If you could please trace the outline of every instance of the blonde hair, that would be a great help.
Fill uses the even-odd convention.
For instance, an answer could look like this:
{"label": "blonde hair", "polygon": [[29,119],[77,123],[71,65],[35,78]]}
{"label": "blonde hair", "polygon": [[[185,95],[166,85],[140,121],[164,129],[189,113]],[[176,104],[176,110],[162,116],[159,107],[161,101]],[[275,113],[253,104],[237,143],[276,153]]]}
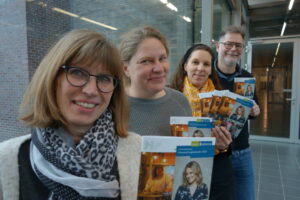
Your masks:
{"label": "blonde hair", "polygon": [[[167,55],[169,55],[169,51],[167,41],[163,34],[153,27],[149,26],[143,26],[145,27],[140,27],[134,28],[122,35],[120,39],[121,39],[119,47],[120,54],[122,59],[123,63],[128,64],[133,56],[137,51],[137,49],[140,43],[146,39],[150,38],[154,38],[158,40],[162,43],[165,48]],[[126,79],[125,80],[127,85],[131,84],[130,83],[130,78],[126,76],[125,75]]]}
{"label": "blonde hair", "polygon": [[118,85],[113,92],[113,94],[109,106],[113,113],[113,118],[115,125],[116,131],[119,136],[126,136],[127,134],[128,111],[127,98],[125,93],[123,76],[122,63],[118,51],[105,37],[98,33],[90,30],[74,30],[63,36],[50,50],[47,55],[43,58],[34,75],[24,95],[23,101],[20,107],[20,120],[24,121],[29,126],[41,127],[42,128],[52,126],[56,127],[62,125],[67,125],[67,123],[61,114],[56,100],[57,78],[60,71],[60,67],[64,65],[69,65],[72,63],[84,63],[87,65],[94,63],[100,63],[114,76],[120,80]]}
{"label": "blonde hair", "polygon": [[189,168],[193,171],[194,175],[195,173],[197,185],[201,185],[203,184],[203,180],[202,171],[200,166],[198,162],[194,161],[189,161],[191,162],[187,163],[184,169],[183,174],[183,184],[181,184],[185,187],[187,187],[189,185],[188,181],[186,177],[186,173],[188,167]]}
{"label": "blonde hair", "polygon": [[241,110],[242,112],[241,116],[244,117],[245,113],[245,107],[241,106],[238,106],[235,111],[235,114],[238,115],[239,115],[238,110]]}
{"label": "blonde hair", "polygon": [[119,47],[120,53],[122,60],[124,63],[128,63],[136,52],[139,45],[142,41],[148,38],[155,38],[159,40],[162,43],[166,50],[168,56],[169,52],[168,45],[165,36],[156,29],[153,27],[149,26],[145,26],[143,27],[139,27],[132,29],[126,33],[121,36],[121,41]]}

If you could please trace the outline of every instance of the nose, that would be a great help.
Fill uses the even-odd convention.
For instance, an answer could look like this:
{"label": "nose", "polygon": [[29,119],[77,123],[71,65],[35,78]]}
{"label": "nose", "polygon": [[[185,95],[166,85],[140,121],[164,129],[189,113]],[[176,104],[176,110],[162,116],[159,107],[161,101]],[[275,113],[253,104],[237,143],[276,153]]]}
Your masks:
{"label": "nose", "polygon": [[203,63],[199,63],[197,67],[197,70],[201,71],[205,68],[204,67]]}
{"label": "nose", "polygon": [[229,50],[237,50],[237,48],[236,44],[233,44],[232,48]]}
{"label": "nose", "polygon": [[97,95],[98,91],[97,85],[97,81],[96,77],[90,76],[90,78],[88,82],[84,86],[82,90],[83,92],[84,93],[89,96],[93,96]]}
{"label": "nose", "polygon": [[162,64],[159,60],[154,63],[153,72],[160,72],[164,71],[163,62]]}

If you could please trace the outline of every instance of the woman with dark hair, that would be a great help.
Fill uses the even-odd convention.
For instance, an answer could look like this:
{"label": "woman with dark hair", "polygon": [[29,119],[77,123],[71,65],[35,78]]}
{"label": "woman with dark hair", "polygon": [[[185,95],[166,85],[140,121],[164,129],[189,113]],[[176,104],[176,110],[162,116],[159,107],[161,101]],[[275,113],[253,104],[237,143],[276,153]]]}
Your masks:
{"label": "woman with dark hair", "polygon": [[[193,116],[201,116],[200,100],[199,93],[206,92],[210,92],[216,89],[221,89],[217,75],[212,65],[214,57],[212,50],[207,45],[201,44],[196,44],[187,50],[187,51],[181,60],[179,65],[172,80],[171,87],[180,91],[187,97],[193,112]],[[222,135],[215,135],[220,132],[212,132],[212,136],[217,136],[216,145],[216,154],[214,158],[210,196],[209,200],[229,200],[233,199],[233,174],[229,158],[230,152],[228,148],[232,140],[230,133],[225,127],[219,127],[217,126],[212,129],[216,129],[222,132]]]}
{"label": "woman with dark hair", "polygon": [[199,164],[195,161],[190,161],[192,162],[187,163],[183,172],[183,183],[178,189],[176,193],[175,200],[201,200],[208,199],[208,190],[207,185],[203,182],[203,178],[201,169]]}
{"label": "woman with dark hair", "polygon": [[212,50],[207,46],[203,44],[197,44],[189,48],[181,60],[178,66],[171,82],[171,88],[181,91],[187,97],[192,108],[193,116],[201,116],[200,103],[200,99],[198,94],[202,92],[210,92],[216,89],[220,90],[221,88],[218,77],[212,65],[214,57]]}

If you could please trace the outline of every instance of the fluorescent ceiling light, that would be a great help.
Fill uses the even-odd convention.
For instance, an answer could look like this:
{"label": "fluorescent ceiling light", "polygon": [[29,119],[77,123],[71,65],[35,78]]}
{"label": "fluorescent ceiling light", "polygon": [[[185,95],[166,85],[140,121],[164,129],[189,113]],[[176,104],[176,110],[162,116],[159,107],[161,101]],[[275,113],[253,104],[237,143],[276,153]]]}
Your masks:
{"label": "fluorescent ceiling light", "polygon": [[272,65],[272,67],[274,67],[276,59],[276,57],[274,57]]}
{"label": "fluorescent ceiling light", "polygon": [[94,20],[84,17],[82,17],[78,15],[67,11],[56,7],[53,7],[52,10],[72,17],[78,18],[84,21],[95,24],[96,25],[97,25],[113,30],[118,30],[117,28],[110,26]]}
{"label": "fluorescent ceiling light", "polygon": [[189,17],[183,16],[182,17],[183,19],[188,22],[191,22],[191,19]]}
{"label": "fluorescent ceiling light", "polygon": [[279,50],[280,46],[281,43],[278,43],[276,50],[275,55],[273,59],[272,67],[274,67],[276,60]]}
{"label": "fluorescent ceiling light", "polygon": [[78,15],[64,10],[59,8],[53,7],[52,10],[66,15],[73,17],[78,17],[76,18],[80,17]]}
{"label": "fluorescent ceiling light", "polygon": [[113,30],[119,30],[117,28],[104,24],[94,20],[89,19],[89,18],[84,17],[80,17],[80,19],[94,24],[107,28]]}
{"label": "fluorescent ceiling light", "polygon": [[281,35],[279,36],[283,36],[286,26],[287,25],[285,21],[284,23],[281,31]]}
{"label": "fluorescent ceiling light", "polygon": [[167,3],[167,5],[166,6],[170,9],[176,12],[178,11],[177,7],[176,7],[171,3]]}
{"label": "fluorescent ceiling light", "polygon": [[293,6],[294,2],[294,0],[290,0],[290,1],[289,5],[288,10],[291,10]]}
{"label": "fluorescent ceiling light", "polygon": [[162,2],[160,3],[166,4],[169,2],[166,0],[159,0]]}
{"label": "fluorescent ceiling light", "polygon": [[279,50],[280,44],[281,43],[278,43],[277,48],[275,54],[276,57],[277,55]]}

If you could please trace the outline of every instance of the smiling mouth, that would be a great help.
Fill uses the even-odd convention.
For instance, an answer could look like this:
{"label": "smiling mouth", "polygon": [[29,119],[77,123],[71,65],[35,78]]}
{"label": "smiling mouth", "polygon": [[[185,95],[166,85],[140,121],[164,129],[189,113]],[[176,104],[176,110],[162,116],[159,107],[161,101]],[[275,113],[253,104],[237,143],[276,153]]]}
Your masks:
{"label": "smiling mouth", "polygon": [[199,77],[205,77],[205,75],[201,74],[194,74],[194,76]]}
{"label": "smiling mouth", "polygon": [[152,81],[163,81],[165,77],[163,76],[159,76],[161,77],[153,77],[148,80]]}
{"label": "smiling mouth", "polygon": [[227,54],[227,55],[235,57],[239,56],[240,55],[234,54]]}
{"label": "smiling mouth", "polygon": [[77,105],[78,105],[84,108],[93,108],[97,106],[97,104],[88,103],[75,101],[74,103]]}

